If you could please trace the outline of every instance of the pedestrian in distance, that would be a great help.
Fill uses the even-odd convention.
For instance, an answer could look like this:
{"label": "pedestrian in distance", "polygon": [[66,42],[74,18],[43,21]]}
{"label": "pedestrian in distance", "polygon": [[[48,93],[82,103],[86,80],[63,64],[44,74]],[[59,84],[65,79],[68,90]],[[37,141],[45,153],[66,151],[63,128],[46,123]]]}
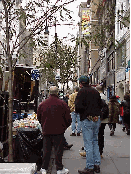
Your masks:
{"label": "pedestrian in distance", "polygon": [[[74,94],[73,92],[70,96],[69,94],[68,106],[70,107],[71,113],[72,122],[71,126],[72,132],[70,135],[71,136],[76,136],[76,130],[77,132],[77,136],[80,136],[81,128],[80,116],[78,112],[77,114],[75,111],[75,101],[77,94],[79,90],[79,88],[77,85],[74,89]],[[77,122],[77,129],[76,126],[76,120]]]}
{"label": "pedestrian in distance", "polygon": [[127,134],[128,135],[130,135],[130,95],[131,94],[127,93],[124,95],[124,99],[121,103],[121,107],[123,107],[123,121],[126,128]]}
{"label": "pedestrian in distance", "polygon": [[[70,150],[70,148],[74,145],[72,144],[68,144],[68,142],[67,142],[65,137],[64,136],[63,147],[64,145],[63,149],[66,150]],[[69,95],[69,92],[67,92],[65,98],[64,96],[63,100],[68,106]]]}
{"label": "pedestrian in distance", "polygon": [[120,96],[116,96],[118,103],[119,101],[120,107],[120,111],[119,120],[119,124],[122,124],[123,126],[122,130],[125,131],[125,126],[123,120],[123,106],[121,105]]}
{"label": "pedestrian in distance", "polygon": [[104,130],[107,123],[108,125],[109,110],[107,102],[107,97],[104,95],[102,86],[101,85],[97,85],[99,86],[96,86],[96,88],[100,94],[102,102],[102,106],[101,113],[102,111],[101,120],[101,124],[99,129],[98,138],[99,151],[100,151],[101,158],[103,158],[102,153],[103,155],[104,141]]}
{"label": "pedestrian in distance", "polygon": [[81,88],[78,93],[76,97],[75,104],[75,111],[80,114],[80,117],[82,128],[83,137],[84,145],[86,152],[86,167],[82,170],[78,170],[78,173],[83,174],[94,174],[94,172],[100,173],[100,168],[101,160],[98,143],[98,134],[101,121],[100,120],[102,106],[101,99],[99,92],[94,88],[89,85],[89,78],[86,76],[81,76],[79,79],[79,83]]}
{"label": "pedestrian in distance", "polygon": [[108,119],[110,131],[110,136],[113,136],[116,128],[116,123],[119,123],[119,119],[120,109],[120,105],[118,101],[117,100],[116,96],[115,95],[110,97],[108,105],[109,109],[109,119]]}
{"label": "pedestrian in distance", "polygon": [[51,153],[52,148],[52,144],[54,146],[55,154],[55,162],[56,166],[57,174],[66,174],[70,171],[67,169],[65,169],[62,163],[63,149],[64,134],[66,130],[71,124],[70,108],[68,106],[63,100],[59,99],[58,94],[58,88],[55,86],[51,86],[49,92],[49,98],[45,100],[39,105],[37,113],[37,117],[42,126],[43,140],[43,152],[42,165],[41,170],[42,174],[46,174],[48,169]]}
{"label": "pedestrian in distance", "polygon": [[68,91],[63,99],[68,105],[69,96],[69,93]]}

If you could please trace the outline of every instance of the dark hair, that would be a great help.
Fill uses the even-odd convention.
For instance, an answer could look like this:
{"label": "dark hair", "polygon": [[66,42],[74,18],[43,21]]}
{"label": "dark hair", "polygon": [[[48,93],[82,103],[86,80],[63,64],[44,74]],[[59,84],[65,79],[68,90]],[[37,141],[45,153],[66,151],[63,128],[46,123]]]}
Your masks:
{"label": "dark hair", "polygon": [[76,90],[77,93],[79,91],[79,87],[77,86],[73,89]]}
{"label": "dark hair", "polygon": [[114,95],[109,98],[111,99],[117,99],[115,95]]}

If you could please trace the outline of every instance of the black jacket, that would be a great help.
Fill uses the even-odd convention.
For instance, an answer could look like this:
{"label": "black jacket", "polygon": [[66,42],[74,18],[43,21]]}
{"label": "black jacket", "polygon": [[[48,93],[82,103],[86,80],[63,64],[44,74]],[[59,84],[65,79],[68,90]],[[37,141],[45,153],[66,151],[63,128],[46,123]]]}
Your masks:
{"label": "black jacket", "polygon": [[122,101],[120,106],[122,107],[123,105],[123,115],[124,113],[123,118],[124,123],[126,123],[130,124],[130,99],[128,100],[124,100]]}
{"label": "black jacket", "polygon": [[102,102],[100,95],[100,93],[94,88],[88,85],[84,85],[84,87],[80,89],[77,95],[75,102],[75,111],[80,114],[80,119],[81,121],[87,118],[87,116],[91,115],[92,116],[101,116]]}

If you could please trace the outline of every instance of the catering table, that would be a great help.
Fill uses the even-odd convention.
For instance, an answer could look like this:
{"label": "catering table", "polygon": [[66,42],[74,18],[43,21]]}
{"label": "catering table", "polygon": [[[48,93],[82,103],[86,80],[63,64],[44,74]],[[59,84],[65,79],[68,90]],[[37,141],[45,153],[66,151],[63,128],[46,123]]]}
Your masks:
{"label": "catering table", "polygon": [[27,127],[29,128],[17,128],[16,130],[17,132],[14,139],[13,140],[14,158],[14,162],[31,163],[36,163],[38,168],[41,166],[42,160],[42,148],[43,144],[42,135],[41,131],[37,128],[33,128]]}

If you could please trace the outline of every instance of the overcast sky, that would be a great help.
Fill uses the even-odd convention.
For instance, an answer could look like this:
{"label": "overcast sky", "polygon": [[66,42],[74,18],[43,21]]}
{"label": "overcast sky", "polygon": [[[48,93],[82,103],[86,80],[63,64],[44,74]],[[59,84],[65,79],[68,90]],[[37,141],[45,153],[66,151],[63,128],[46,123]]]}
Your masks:
{"label": "overcast sky", "polygon": [[[58,25],[56,26],[56,30],[58,38],[60,39],[64,38],[63,41],[67,43],[65,44],[69,44],[71,43],[72,47],[75,43],[76,42],[72,43],[70,42],[70,37],[71,39],[72,35],[76,35],[74,36],[76,37],[78,30],[78,24],[77,26],[79,19],[78,15],[79,7],[80,3],[83,2],[87,2],[87,0],[75,0],[75,2],[69,3],[71,4],[67,6],[67,9],[69,9],[74,12],[71,13],[71,15],[75,21],[72,22],[73,24],[73,25],[60,25],[62,26]],[[50,27],[49,30],[50,34],[49,35],[49,44],[53,42],[54,40],[55,31],[55,27],[53,26],[54,27]],[[71,23],[71,21],[66,21],[64,22],[63,23],[63,24],[66,23],[66,24]],[[60,22],[61,24],[62,24],[62,22]]]}

